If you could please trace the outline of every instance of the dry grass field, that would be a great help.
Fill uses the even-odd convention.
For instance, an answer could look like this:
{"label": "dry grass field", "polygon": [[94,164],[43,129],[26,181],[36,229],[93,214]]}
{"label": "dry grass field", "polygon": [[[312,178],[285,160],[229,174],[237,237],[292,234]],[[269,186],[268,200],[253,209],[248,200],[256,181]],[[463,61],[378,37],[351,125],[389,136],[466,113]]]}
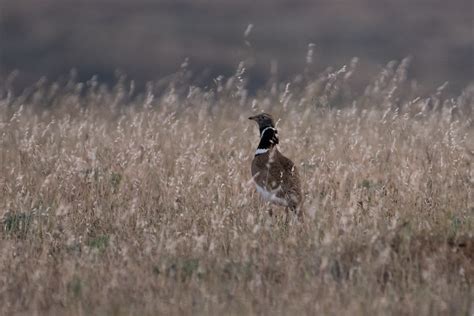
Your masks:
{"label": "dry grass field", "polygon": [[[39,84],[21,94],[9,94],[7,81],[0,90],[0,300],[0,315],[168,315],[185,314],[208,315],[472,315],[474,311],[474,169],[474,87],[467,87],[457,99],[443,99],[443,87],[427,96],[417,96],[415,87],[405,81],[406,64],[390,63],[364,92],[351,91],[352,66],[312,77],[307,74],[291,85],[270,84],[254,96],[246,94],[242,71],[204,91],[181,82],[178,76],[161,94],[154,94],[154,83],[150,83],[147,92],[137,95],[127,79],[108,89],[94,81]],[[286,226],[281,217],[269,218],[267,206],[256,193],[250,177],[250,163],[258,141],[257,126],[246,117],[265,109],[279,119],[280,150],[296,162],[303,181],[306,215],[304,224],[293,220]],[[281,216],[284,210],[272,207]]]}

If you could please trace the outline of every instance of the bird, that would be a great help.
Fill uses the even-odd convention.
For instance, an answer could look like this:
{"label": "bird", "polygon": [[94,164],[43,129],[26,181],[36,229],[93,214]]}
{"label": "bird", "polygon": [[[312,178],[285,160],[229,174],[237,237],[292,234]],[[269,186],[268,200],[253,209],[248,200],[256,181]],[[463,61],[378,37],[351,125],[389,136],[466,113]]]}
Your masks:
{"label": "bird", "polygon": [[274,204],[285,207],[286,217],[286,221],[288,224],[289,216],[289,210],[297,214],[298,218],[303,219],[301,182],[296,165],[279,151],[277,147],[279,140],[273,117],[267,113],[262,113],[248,118],[258,123],[260,138],[258,146],[251,164],[251,170],[252,178],[256,185],[256,189],[264,199]]}

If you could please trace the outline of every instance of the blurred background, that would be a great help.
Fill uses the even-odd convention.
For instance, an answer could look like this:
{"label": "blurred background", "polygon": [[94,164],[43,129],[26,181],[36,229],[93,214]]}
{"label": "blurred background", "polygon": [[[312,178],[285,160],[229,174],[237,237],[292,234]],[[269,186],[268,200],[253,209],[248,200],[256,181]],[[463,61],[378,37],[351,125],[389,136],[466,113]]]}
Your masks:
{"label": "blurred background", "polygon": [[258,1],[244,0],[235,1],[189,0],[0,0],[0,77],[4,78],[15,69],[20,71],[19,84],[27,85],[44,76],[51,80],[66,76],[73,67],[77,70],[79,80],[86,80],[96,73],[101,81],[113,83],[117,69],[143,84],[147,81],[165,78],[179,70],[186,58],[195,83],[204,87],[219,75],[228,76],[234,74],[240,61],[245,61],[249,81],[247,86],[252,92],[263,86],[270,76],[271,68],[280,81],[290,80],[305,70],[308,43],[315,43],[312,70],[321,71],[330,66],[337,68],[349,63],[352,57],[360,57],[358,78],[362,86],[390,60],[399,60],[408,56],[412,57],[409,75],[431,90],[449,80],[448,92],[457,93],[473,80],[474,60],[473,27],[473,2],[469,0],[428,0],[424,1],[404,0],[391,1],[385,0],[262,0]]}

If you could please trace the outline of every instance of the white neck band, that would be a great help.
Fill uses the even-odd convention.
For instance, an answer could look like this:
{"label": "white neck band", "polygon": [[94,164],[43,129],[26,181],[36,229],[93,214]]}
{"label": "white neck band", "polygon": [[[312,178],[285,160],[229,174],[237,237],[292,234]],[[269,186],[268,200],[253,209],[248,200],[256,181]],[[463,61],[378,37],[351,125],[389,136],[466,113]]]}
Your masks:
{"label": "white neck band", "polygon": [[269,149],[267,148],[258,148],[255,153],[255,155],[260,155],[265,153],[269,151]]}
{"label": "white neck band", "polygon": [[276,129],[270,126],[268,127],[266,127],[261,133],[261,137],[263,137],[264,133],[269,129],[275,130]]}

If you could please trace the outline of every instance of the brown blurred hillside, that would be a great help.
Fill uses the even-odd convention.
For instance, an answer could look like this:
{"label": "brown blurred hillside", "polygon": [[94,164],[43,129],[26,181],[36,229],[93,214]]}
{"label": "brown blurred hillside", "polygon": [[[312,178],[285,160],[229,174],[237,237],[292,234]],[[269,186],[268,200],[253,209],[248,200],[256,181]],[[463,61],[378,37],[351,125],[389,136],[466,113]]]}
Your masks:
{"label": "brown blurred hillside", "polygon": [[[252,1],[248,0],[235,1],[125,0],[86,0],[80,1],[58,0],[0,0],[1,17],[0,24],[0,78],[15,69],[20,69],[24,81],[35,81],[44,74],[52,80],[76,67],[82,81],[97,73],[103,81],[113,80],[114,69],[119,69],[138,81],[159,79],[176,71],[185,58],[189,57],[190,67],[196,75],[194,80],[203,84],[220,74],[233,74],[240,60],[246,60],[250,79],[250,88],[258,88],[268,79],[271,61],[278,63],[278,79],[285,80],[303,71],[308,43],[315,43],[314,69],[319,71],[329,66],[339,67],[350,62],[353,56],[360,57],[362,78],[367,78],[390,60],[413,56],[413,61],[409,76],[432,88],[449,81],[450,88],[457,92],[473,79],[473,9],[471,0],[438,1],[386,0],[291,1],[277,0]],[[244,38],[244,31],[250,23],[254,26],[248,37]]]}

